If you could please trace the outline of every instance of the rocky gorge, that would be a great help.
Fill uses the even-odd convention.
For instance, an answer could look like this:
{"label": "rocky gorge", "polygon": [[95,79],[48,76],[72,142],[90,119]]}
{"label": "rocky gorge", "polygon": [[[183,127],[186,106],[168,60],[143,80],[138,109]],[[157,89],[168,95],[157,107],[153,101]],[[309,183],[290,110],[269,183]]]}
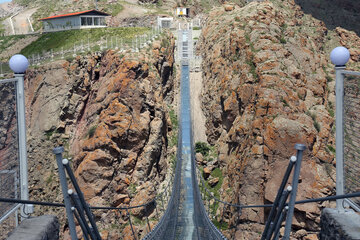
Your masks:
{"label": "rocky gorge", "polygon": [[[219,191],[222,199],[229,202],[246,205],[271,203],[274,199],[290,157],[295,154],[294,143],[304,143],[307,147],[303,161],[297,199],[306,199],[327,196],[335,193],[334,110],[335,103],[334,88],[335,84],[333,67],[329,59],[330,50],[340,44],[350,49],[351,59],[348,65],[349,69],[359,70],[359,38],[354,32],[338,27],[332,30],[326,28],[324,23],[304,13],[295,0],[271,1],[252,2],[243,7],[229,3],[210,12],[205,22],[198,50],[202,57],[203,80],[202,105],[206,119],[206,133],[208,142],[217,148],[218,164],[224,179]],[[228,225],[226,236],[230,239],[260,239],[268,212],[262,208],[243,210],[239,220],[234,213],[234,209],[218,208],[217,213],[218,220],[224,218]],[[328,202],[296,205],[292,237],[296,239],[317,239],[321,209],[332,204]]]}
{"label": "rocky gorge", "polygon": [[[112,50],[94,53],[86,56],[77,56],[73,59],[63,60],[47,64],[28,70],[25,80],[27,110],[30,199],[55,202],[62,202],[62,195],[58,179],[56,162],[51,148],[62,145],[65,149],[64,157],[69,159],[88,204],[99,206],[132,206],[146,203],[156,196],[166,182],[171,171],[169,160],[176,150],[176,146],[169,144],[169,136],[176,133],[169,113],[176,111],[174,105],[174,90],[178,85],[174,76],[174,38],[168,32],[138,53],[126,52],[122,53]],[[94,211],[103,239],[127,239],[132,234],[127,222],[127,211]],[[145,228],[140,223],[145,214],[151,214],[153,210],[150,205],[146,208],[135,209],[130,212],[138,221],[136,231],[139,236],[145,234]],[[64,222],[63,209],[35,207],[36,214],[55,213]],[[62,224],[62,239],[68,239],[68,231],[66,225]],[[155,223],[156,219],[152,219],[151,225]]]}

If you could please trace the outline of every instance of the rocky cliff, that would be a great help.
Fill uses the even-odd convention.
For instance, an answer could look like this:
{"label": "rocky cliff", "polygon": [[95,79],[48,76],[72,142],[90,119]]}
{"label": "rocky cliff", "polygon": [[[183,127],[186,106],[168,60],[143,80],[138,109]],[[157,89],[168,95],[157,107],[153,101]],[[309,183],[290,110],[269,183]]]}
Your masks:
{"label": "rocky cliff", "polygon": [[[174,97],[173,92],[176,85],[173,77],[174,51],[174,38],[166,33],[162,38],[138,53],[119,53],[111,50],[103,53],[94,53],[85,57],[78,56],[71,61],[60,61],[39,67],[28,72],[26,76],[28,139],[29,146],[30,190],[31,200],[62,201],[56,165],[52,151],[53,146],[63,145],[66,151],[64,155],[69,158],[86,199],[91,205],[102,206],[132,206],[149,202],[161,189],[161,185],[169,172],[169,155],[174,149],[169,146],[168,137],[173,131],[169,113]],[[125,239],[130,229],[125,228],[127,221],[126,212],[96,211],[95,217],[105,239]],[[151,213],[153,209],[138,209],[130,212],[140,220],[146,212]],[[140,227],[136,230],[139,235],[144,233],[145,227]],[[37,208],[35,213],[44,212],[44,208]],[[53,208],[47,212],[55,212]]]}
{"label": "rocky cliff", "polygon": [[[204,87],[202,95],[203,108],[207,119],[206,125],[208,141],[218,149],[219,163],[224,179],[220,192],[222,199],[229,202],[245,204],[258,204],[271,203],[274,199],[290,157],[295,154],[294,143],[304,143],[307,147],[303,161],[297,200],[327,196],[335,193],[334,124],[334,71],[328,57],[332,48],[340,44],[350,48],[351,59],[347,67],[359,70],[359,43],[359,37],[354,33],[338,27],[333,32],[326,28],[324,23],[304,13],[293,0],[288,1],[253,2],[242,8],[228,5],[214,10],[209,14],[206,24],[202,31],[201,43],[199,48],[203,58],[203,75]],[[219,220],[223,214],[229,226],[228,235],[229,239],[258,239],[263,230],[263,225],[268,213],[263,208],[243,210],[240,220],[236,220],[229,209],[218,209]],[[316,239],[315,233],[318,229],[320,210],[330,203],[314,203],[296,206],[293,227],[293,236],[299,239]]]}

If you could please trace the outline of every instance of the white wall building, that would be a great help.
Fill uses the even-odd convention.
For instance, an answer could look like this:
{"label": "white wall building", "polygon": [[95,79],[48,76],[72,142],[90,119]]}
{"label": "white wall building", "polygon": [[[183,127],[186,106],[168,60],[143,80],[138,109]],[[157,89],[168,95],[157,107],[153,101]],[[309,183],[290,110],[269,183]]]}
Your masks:
{"label": "white wall building", "polygon": [[61,15],[47,17],[39,20],[43,22],[43,32],[51,32],[76,29],[98,28],[107,27],[105,17],[110,15],[96,10],[88,10],[86,11],[78,12]]}
{"label": "white wall building", "polygon": [[175,10],[175,12],[176,16],[181,17],[189,17],[190,13],[190,8],[181,7],[177,7]]}
{"label": "white wall building", "polygon": [[172,28],[173,22],[173,18],[171,17],[158,17],[157,19],[158,27],[165,28]]}

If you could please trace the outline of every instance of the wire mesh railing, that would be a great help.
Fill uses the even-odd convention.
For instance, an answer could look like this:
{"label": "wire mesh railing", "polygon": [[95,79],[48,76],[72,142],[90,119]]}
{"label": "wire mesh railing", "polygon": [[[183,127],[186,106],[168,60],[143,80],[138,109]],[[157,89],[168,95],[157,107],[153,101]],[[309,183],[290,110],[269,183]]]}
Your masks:
{"label": "wire mesh railing", "polygon": [[[8,198],[15,199],[19,198],[20,194],[19,174],[20,168],[19,156],[17,119],[16,108],[17,110],[16,101],[16,79],[9,79],[5,82],[0,82],[0,98],[2,101],[0,108],[0,198]],[[0,230],[0,235],[3,235],[3,230],[6,232],[14,228],[17,224],[17,209],[21,206],[17,203],[8,203],[0,202],[0,223],[6,222],[5,225],[5,231],[2,227]]]}
{"label": "wire mesh railing", "polygon": [[32,54],[27,56],[31,65],[41,64],[42,62],[51,61],[62,59],[67,59],[72,58],[78,55],[88,54],[88,52],[101,51],[112,49],[120,51],[120,52],[129,50],[132,52],[137,52],[141,49],[147,46],[162,33],[162,28],[157,27],[153,26],[145,33],[136,35],[133,37],[120,37],[116,35],[112,36],[110,35],[101,37],[100,39],[96,40],[88,38],[84,40],[78,41],[70,48],[63,48],[54,50],[52,49],[48,51],[42,53]]}
{"label": "wire mesh railing", "polygon": [[[343,123],[344,134],[343,145],[344,143],[343,149],[344,179],[344,193],[348,194],[360,191],[360,73],[348,72],[344,72],[344,88]],[[359,212],[360,206],[360,198],[354,198],[346,201],[352,201],[352,202],[356,207]]]}

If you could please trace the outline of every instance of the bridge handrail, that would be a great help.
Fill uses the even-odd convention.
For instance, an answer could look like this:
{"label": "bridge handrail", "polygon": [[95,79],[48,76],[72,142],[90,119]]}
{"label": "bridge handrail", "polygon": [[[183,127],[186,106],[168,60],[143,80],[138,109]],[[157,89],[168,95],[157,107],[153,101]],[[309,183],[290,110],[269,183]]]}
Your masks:
{"label": "bridge handrail", "polygon": [[[143,238],[144,240],[151,239],[155,238],[161,235],[170,223],[171,222],[167,221],[170,217],[170,213],[171,211],[179,200],[179,187],[178,187],[181,180],[181,170],[182,160],[181,156],[182,148],[181,139],[182,141],[181,135],[181,131],[182,127],[180,121],[179,123],[178,139],[177,158],[176,156],[177,161],[176,162],[175,175],[173,179],[173,187],[171,196],[164,214],[161,218],[160,220],[151,232],[150,232]],[[176,222],[175,222],[173,231],[170,235],[174,236],[175,234],[175,230]],[[173,216],[172,219],[176,221],[177,220],[177,216]]]}

